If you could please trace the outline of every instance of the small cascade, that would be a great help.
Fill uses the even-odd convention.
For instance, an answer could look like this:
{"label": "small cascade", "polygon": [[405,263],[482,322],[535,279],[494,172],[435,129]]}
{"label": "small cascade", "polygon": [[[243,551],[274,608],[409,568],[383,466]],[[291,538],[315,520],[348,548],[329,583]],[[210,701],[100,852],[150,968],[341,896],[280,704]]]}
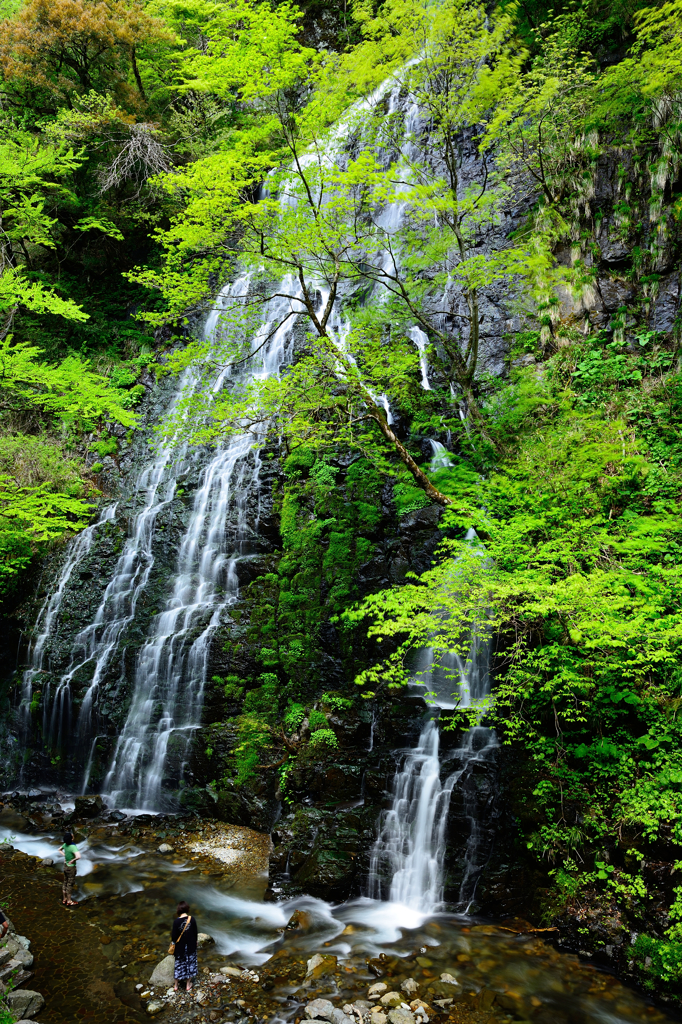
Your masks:
{"label": "small cascade", "polygon": [[408,332],[411,339],[415,344],[418,350],[422,381],[421,382],[424,390],[432,390],[428,376],[428,366],[426,356],[426,350],[429,344],[429,339],[425,332],[417,326],[413,326]]}
{"label": "small cascade", "polygon": [[30,707],[34,692],[39,685],[40,674],[49,668],[47,645],[60,614],[66,589],[74,571],[90,551],[99,527],[114,518],[117,507],[115,503],[103,509],[96,522],[79,533],[71,545],[54,590],[47,597],[39,613],[35,627],[35,634],[29,650],[29,668],[24,672],[22,695],[20,707],[20,732],[23,739],[27,739],[30,722]]}
{"label": "small cascade", "polygon": [[433,454],[430,463],[430,469],[433,471],[443,468],[447,468],[453,466],[452,456],[446,447],[440,442],[432,439],[430,442]]}
{"label": "small cascade", "polygon": [[[436,720],[431,717],[424,727],[415,748],[408,752],[394,779],[392,805],[385,817],[371,856],[370,866],[369,895],[376,899],[387,898],[391,901],[428,914],[440,909],[443,898],[443,864],[445,849],[444,841],[451,795],[456,780],[453,774],[443,786],[440,779],[439,732]],[[385,892],[384,874],[391,878],[389,891]]]}
{"label": "small cascade", "polygon": [[[425,914],[434,913],[444,908],[444,885],[443,870],[447,843],[448,819],[453,793],[460,787],[469,833],[465,847],[463,876],[455,907],[466,913],[473,902],[479,877],[490,856],[490,843],[480,816],[475,787],[465,784],[475,763],[493,759],[498,745],[494,730],[475,725],[465,733],[461,746],[448,752],[448,760],[456,763],[455,770],[443,771],[441,764],[439,718],[442,711],[462,707],[480,706],[482,711],[490,692],[489,658],[491,644],[474,633],[467,658],[463,660],[455,651],[439,657],[437,665],[432,648],[423,648],[416,657],[414,687],[424,688],[426,699],[431,709],[414,748],[405,752],[393,780],[391,808],[383,816],[378,837],[372,850],[368,888],[370,897],[388,900]],[[434,441],[434,458],[446,458],[440,450],[444,447]],[[471,540],[475,535],[472,529],[466,537]]]}
{"label": "small cascade", "polygon": [[[101,682],[125,629],[134,619],[139,598],[147,586],[154,561],[153,548],[156,521],[161,510],[173,498],[176,484],[171,447],[167,444],[142,471],[133,484],[133,497],[143,505],[133,520],[132,527],[108,584],[90,622],[74,637],[68,666],[54,686],[48,685],[43,696],[43,713],[42,734],[48,749],[78,754],[91,737],[94,707]],[[39,657],[59,616],[61,601],[56,595],[63,592],[76,564],[83,559],[93,542],[97,524],[76,539],[55,595],[49,600],[54,603],[53,612],[35,646],[32,661]],[[73,720],[71,685],[75,677],[85,671],[92,674],[75,724]],[[115,505],[100,517],[100,523],[114,517]],[[184,377],[170,407],[179,402],[185,382]]]}

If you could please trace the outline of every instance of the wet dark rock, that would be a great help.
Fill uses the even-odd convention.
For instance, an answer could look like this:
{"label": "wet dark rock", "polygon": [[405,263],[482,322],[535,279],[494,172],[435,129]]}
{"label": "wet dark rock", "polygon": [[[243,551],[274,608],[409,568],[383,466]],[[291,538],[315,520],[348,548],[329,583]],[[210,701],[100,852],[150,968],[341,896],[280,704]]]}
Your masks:
{"label": "wet dark rock", "polygon": [[93,818],[101,814],[104,808],[104,803],[100,795],[94,795],[92,796],[81,796],[75,798],[74,819],[86,819]]}

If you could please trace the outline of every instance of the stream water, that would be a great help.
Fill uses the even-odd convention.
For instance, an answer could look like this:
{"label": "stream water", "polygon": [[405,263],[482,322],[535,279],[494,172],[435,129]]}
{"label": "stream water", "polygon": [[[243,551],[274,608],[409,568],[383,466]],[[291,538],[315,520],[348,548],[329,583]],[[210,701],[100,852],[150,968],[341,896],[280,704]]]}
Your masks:
{"label": "stream water", "polygon": [[[492,924],[461,915],[424,910],[391,900],[359,899],[335,906],[310,897],[264,903],[265,877],[235,878],[187,855],[163,856],[155,852],[160,840],[152,829],[137,828],[134,838],[111,827],[93,829],[80,846],[79,909],[69,914],[59,907],[59,878],[53,869],[40,869],[2,856],[3,895],[16,927],[31,937],[35,974],[30,984],[44,994],[48,1004],[40,1016],[40,1024],[65,1024],[75,1019],[112,1024],[145,1020],[140,992],[147,990],[152,967],[165,956],[174,903],[181,898],[189,901],[201,929],[216,941],[200,954],[200,984],[208,991],[214,1019],[295,1022],[308,1000],[322,995],[339,1006],[364,997],[378,976],[393,990],[412,977],[426,1001],[446,1000],[446,1006],[435,1006],[435,1022],[531,1022],[542,1024],[630,1024],[666,1020],[662,1013],[608,974],[597,971],[574,956],[560,953],[517,920]],[[13,847],[38,858],[55,854],[59,839],[49,833],[20,833],[7,816],[0,816],[0,839],[11,837]],[[208,988],[209,974],[230,963],[252,968],[259,973],[260,982]],[[337,957],[335,969],[315,982],[304,982],[307,959],[316,953]],[[163,1020],[206,1019],[210,1009],[194,1004],[178,1006],[170,999]],[[286,928],[295,913],[297,928]],[[457,984],[439,980],[444,972]]]}
{"label": "stream water", "polygon": [[[443,851],[450,796],[472,761],[493,757],[498,746],[491,730],[474,727],[454,755],[459,766],[443,778],[439,754],[439,713],[457,702],[484,702],[489,686],[486,645],[474,640],[469,657],[460,665],[456,692],[451,676],[426,671],[433,702],[415,747],[404,752],[393,782],[391,806],[384,815],[372,854],[368,896],[336,905],[307,896],[275,902],[266,899],[266,875],[233,874],[211,861],[183,853],[161,856],[157,848],[161,837],[204,838],[220,826],[162,819],[154,826],[154,816],[128,817],[123,824],[94,824],[81,839],[78,890],[79,908],[69,919],[59,918],[59,877],[54,868],[31,869],[28,858],[56,858],[60,838],[48,830],[26,830],[27,821],[7,812],[0,814],[0,838],[30,857],[2,861],[4,891],[16,926],[31,937],[36,958],[34,984],[49,1001],[40,1024],[65,1024],[77,1019],[123,1024],[143,1021],[151,971],[165,954],[173,905],[181,898],[189,902],[200,926],[215,942],[201,953],[202,1004],[168,995],[164,1019],[170,1024],[193,1019],[257,1020],[286,1024],[300,1020],[306,1002],[320,996],[340,1007],[365,998],[378,976],[393,991],[410,979],[439,1024],[508,1024],[513,1021],[537,1024],[662,1024],[666,1017],[636,993],[573,956],[560,953],[523,921],[486,922],[466,915],[481,868],[476,820],[473,815],[457,915],[443,906]],[[318,953],[334,958],[331,969],[317,979],[307,979],[307,959]],[[256,971],[259,979],[225,982],[218,971],[227,963]]]}

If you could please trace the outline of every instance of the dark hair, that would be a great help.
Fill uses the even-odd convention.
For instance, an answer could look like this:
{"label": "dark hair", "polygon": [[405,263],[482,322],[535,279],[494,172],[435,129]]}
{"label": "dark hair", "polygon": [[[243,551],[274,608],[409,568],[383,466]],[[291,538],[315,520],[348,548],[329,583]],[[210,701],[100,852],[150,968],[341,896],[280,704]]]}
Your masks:
{"label": "dark hair", "polygon": [[180,916],[183,914],[189,914],[190,907],[187,902],[183,901],[178,903],[177,908],[176,916]]}
{"label": "dark hair", "polygon": [[73,841],[73,834],[70,832],[65,832],[63,836],[63,841],[65,844],[70,843]]}

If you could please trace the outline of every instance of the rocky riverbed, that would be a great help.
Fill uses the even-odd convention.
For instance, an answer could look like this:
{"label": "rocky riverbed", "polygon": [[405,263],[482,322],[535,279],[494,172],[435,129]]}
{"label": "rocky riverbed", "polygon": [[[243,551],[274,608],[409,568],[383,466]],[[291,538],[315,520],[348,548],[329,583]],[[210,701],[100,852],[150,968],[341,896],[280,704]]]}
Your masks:
{"label": "rocky riverbed", "polygon": [[[0,815],[0,827],[14,823],[15,839],[0,845],[0,871],[3,901],[18,929],[32,937],[31,989],[41,993],[46,1004],[33,1019],[40,1024],[73,1024],[74,1019],[111,1024],[140,1024],[152,1017],[173,1024],[216,1021],[349,1024],[575,1024],[602,1024],[607,1020],[628,1024],[664,1024],[664,1014],[611,976],[553,947],[554,932],[538,930],[518,918],[492,924],[451,915],[424,916],[406,907],[361,899],[334,906],[308,896],[274,902],[265,877],[270,837],[243,828],[190,818],[99,817],[71,820],[82,854],[76,910],[61,907],[61,874],[52,855],[60,841],[59,833],[32,823],[7,807]],[[167,950],[176,900],[187,898],[203,935],[199,951],[199,975],[191,993],[175,993]]]}
{"label": "rocky riverbed", "polygon": [[9,928],[6,934],[0,941],[0,998],[19,1024],[25,1024],[37,1015],[44,1007],[45,1001],[41,993],[27,986],[32,977],[33,955],[30,951],[31,940],[18,933],[12,921],[8,918]]}

